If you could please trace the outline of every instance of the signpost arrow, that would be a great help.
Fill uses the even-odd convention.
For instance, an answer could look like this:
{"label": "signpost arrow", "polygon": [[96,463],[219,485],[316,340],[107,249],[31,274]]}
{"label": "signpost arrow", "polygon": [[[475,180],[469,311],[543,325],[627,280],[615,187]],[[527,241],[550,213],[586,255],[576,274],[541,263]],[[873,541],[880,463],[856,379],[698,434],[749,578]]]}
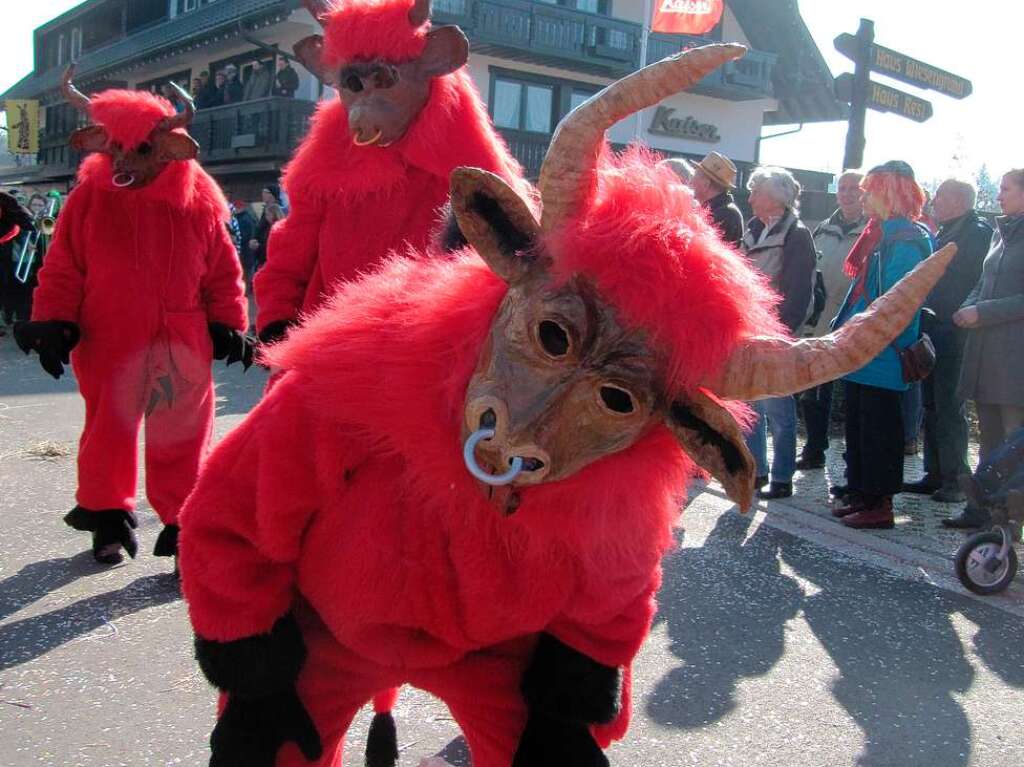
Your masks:
{"label": "signpost arrow", "polygon": [[[923,123],[933,116],[932,104],[928,101],[879,83],[869,82],[867,91],[866,106],[880,112],[897,114],[912,120]],[[852,102],[855,78],[852,74],[845,73],[835,79],[835,92],[838,99],[848,103]]]}
{"label": "signpost arrow", "polygon": [[[914,86],[924,89],[934,90],[953,98],[962,99],[970,95],[973,90],[972,83],[966,79],[877,44],[872,44],[867,63],[871,70]],[[837,50],[845,56],[856,62],[858,55],[858,42],[854,35],[844,33],[835,38],[834,44]]]}

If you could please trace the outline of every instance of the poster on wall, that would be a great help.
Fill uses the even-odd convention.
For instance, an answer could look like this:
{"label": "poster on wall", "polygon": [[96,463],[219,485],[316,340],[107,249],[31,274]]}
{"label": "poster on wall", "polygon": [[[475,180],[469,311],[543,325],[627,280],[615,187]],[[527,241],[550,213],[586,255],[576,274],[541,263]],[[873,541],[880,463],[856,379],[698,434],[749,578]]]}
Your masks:
{"label": "poster on wall", "polygon": [[39,102],[35,100],[17,100],[9,99],[5,102],[6,118],[8,131],[8,151],[13,154],[36,154],[39,150],[38,144],[39,122]]}
{"label": "poster on wall", "polygon": [[660,33],[702,35],[713,29],[721,19],[723,12],[723,0],[654,0],[651,31]]}

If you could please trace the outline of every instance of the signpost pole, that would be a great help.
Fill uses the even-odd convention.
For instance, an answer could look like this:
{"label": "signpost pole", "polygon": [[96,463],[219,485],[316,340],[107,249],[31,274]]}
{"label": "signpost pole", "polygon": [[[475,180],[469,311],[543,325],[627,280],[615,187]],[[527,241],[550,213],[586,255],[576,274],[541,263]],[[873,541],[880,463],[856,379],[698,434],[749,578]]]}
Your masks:
{"label": "signpost pole", "polygon": [[864,161],[866,109],[870,77],[870,58],[874,35],[874,23],[862,17],[856,38],[857,42],[857,52],[851,102],[851,110],[843,164],[843,170],[862,167]]}

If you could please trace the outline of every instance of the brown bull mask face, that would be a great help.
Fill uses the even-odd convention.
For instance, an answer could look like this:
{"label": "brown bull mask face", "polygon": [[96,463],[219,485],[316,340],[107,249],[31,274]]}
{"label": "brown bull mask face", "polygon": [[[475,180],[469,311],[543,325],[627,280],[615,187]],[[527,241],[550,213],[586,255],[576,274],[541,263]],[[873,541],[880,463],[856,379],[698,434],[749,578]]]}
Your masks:
{"label": "brown bull mask face", "polygon": [[[147,140],[132,148],[128,149],[111,140],[107,132],[102,126],[92,125],[75,131],[70,138],[70,146],[81,153],[100,152],[107,154],[112,158],[113,169],[112,184],[123,189],[140,189],[153,182],[170,162],[195,159],[199,148],[197,142],[185,133],[179,133],[175,129],[187,126],[195,112],[193,101],[180,86],[172,82],[172,88],[185,108],[181,113],[163,119],[154,127]],[[80,92],[72,82],[74,65],[67,67],[63,79],[62,90],[66,100],[79,111],[89,114],[89,98]]]}
{"label": "brown bull mask face", "polygon": [[337,88],[347,111],[352,141],[358,146],[386,147],[402,138],[429,98],[431,82],[434,78],[448,74],[462,67],[468,59],[469,51],[468,40],[457,26],[443,26],[431,30],[426,37],[426,47],[417,59],[404,62],[392,62],[381,59],[358,60],[347,62],[338,69],[329,69],[322,61],[323,39],[319,34],[306,38],[294,46],[295,53],[305,67],[323,82]]}
{"label": "brown bull mask face", "polygon": [[[495,436],[478,444],[475,453],[479,466],[490,474],[502,474],[517,457],[523,468],[510,485],[517,487],[564,479],[598,459],[629,447],[658,423],[666,424],[695,461],[723,483],[739,501],[749,503],[756,469],[737,424],[723,407],[700,391],[689,397],[668,397],[662,383],[660,358],[640,331],[628,329],[588,281],[577,276],[564,285],[555,285],[549,275],[550,261],[540,244],[539,229],[526,205],[498,178],[479,170],[459,169],[452,178],[452,204],[462,230],[492,270],[510,286],[494,320],[486,346],[468,388],[464,408],[463,443],[478,429],[492,429]],[[498,496],[507,513],[516,507],[515,491]]]}
{"label": "brown bull mask face", "polygon": [[104,152],[113,159],[113,184],[126,189],[140,189],[153,182],[170,162],[194,159],[198,154],[198,144],[188,135],[157,128],[150,135],[148,140],[129,150],[110,140],[106,131],[100,126],[90,126],[78,130],[71,136],[70,145],[79,152]]}

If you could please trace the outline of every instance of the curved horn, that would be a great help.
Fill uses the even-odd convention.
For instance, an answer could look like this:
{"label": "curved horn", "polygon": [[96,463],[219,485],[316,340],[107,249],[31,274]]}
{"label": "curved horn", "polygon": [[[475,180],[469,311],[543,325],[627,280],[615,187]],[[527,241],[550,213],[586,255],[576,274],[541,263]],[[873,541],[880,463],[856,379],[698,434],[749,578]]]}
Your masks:
{"label": "curved horn", "polygon": [[922,262],[882,296],[873,301],[868,309],[831,334],[814,339],[751,338],[730,356],[719,375],[706,387],[722,398],[748,401],[790,395],[841,377],[862,367],[884,350],[908,325],[931,290],[941,277],[957,251],[956,244],[950,243]]}
{"label": "curved horn", "polygon": [[609,86],[573,110],[558,126],[540,171],[539,187],[543,203],[542,230],[549,232],[585,201],[594,181],[593,173],[604,138],[605,131],[615,123],[676,93],[690,87],[727,61],[738,59],[746,53],[746,47],[738,44],[714,44],[691,49],[649,65]]}
{"label": "curved horn", "polygon": [[62,79],[61,90],[67,102],[77,109],[88,114],[89,112],[90,99],[78,90],[74,85],[72,81],[75,69],[75,64],[70,64],[66,69]]}
{"label": "curved horn", "polygon": [[170,81],[170,85],[177,99],[184,104],[184,111],[173,116],[167,117],[162,120],[159,125],[160,129],[169,131],[178,128],[186,127],[193,119],[195,112],[195,107],[194,102],[190,95],[176,82]]}
{"label": "curved horn", "polygon": [[413,5],[408,14],[408,19],[411,26],[415,29],[421,26],[429,20],[431,12],[431,0],[415,0]]}
{"label": "curved horn", "polygon": [[324,19],[334,8],[333,3],[329,0],[303,0],[303,4],[314,18],[322,24]]}

